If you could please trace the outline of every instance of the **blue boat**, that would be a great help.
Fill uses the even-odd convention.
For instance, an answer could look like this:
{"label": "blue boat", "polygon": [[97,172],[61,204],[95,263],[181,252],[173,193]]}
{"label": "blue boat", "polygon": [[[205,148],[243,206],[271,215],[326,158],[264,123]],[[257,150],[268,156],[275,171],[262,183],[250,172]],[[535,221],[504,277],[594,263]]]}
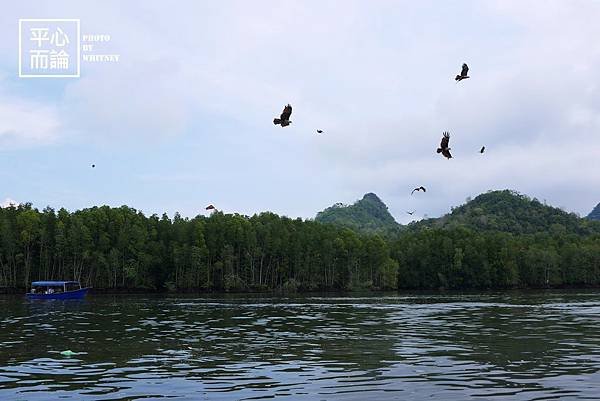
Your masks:
{"label": "blue boat", "polygon": [[28,299],[82,299],[87,293],[90,287],[82,288],[78,281],[36,281],[31,283],[31,290],[26,295]]}

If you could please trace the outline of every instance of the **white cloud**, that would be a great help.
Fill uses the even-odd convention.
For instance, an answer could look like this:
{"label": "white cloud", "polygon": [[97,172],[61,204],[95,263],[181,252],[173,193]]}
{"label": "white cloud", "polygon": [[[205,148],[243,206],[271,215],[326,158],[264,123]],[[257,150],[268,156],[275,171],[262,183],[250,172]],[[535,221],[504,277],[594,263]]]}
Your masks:
{"label": "white cloud", "polygon": [[[467,198],[490,189],[511,188],[585,214],[598,200],[598,158],[600,122],[600,48],[599,2],[502,2],[421,3],[375,2],[301,1],[280,5],[267,1],[184,2],[178,7],[168,7],[163,1],[130,3],[104,1],[101,6],[59,0],[54,14],[76,15],[82,19],[82,31],[109,33],[114,38],[108,47],[121,54],[121,62],[113,65],[83,65],[81,79],[68,81],[56,104],[0,94],[0,143],[48,143],[67,133],[78,133],[85,143],[121,139],[144,140],[163,137],[176,143],[191,126],[198,150],[197,174],[179,170],[142,172],[144,181],[168,187],[182,198],[190,194],[179,188],[201,176],[203,185],[214,188],[220,180],[246,180],[250,173],[262,190],[249,196],[236,185],[221,188],[221,203],[242,198],[244,204],[312,216],[318,203],[351,202],[372,190],[382,197],[399,219],[405,219],[405,210],[419,208],[434,217]],[[293,125],[273,135],[271,120],[288,101],[294,105]],[[448,162],[435,153],[443,130],[451,131],[454,159]],[[457,85],[453,80],[463,61],[469,62],[472,78]],[[296,188],[313,190],[316,200],[291,195]],[[410,197],[410,190],[419,184],[429,187],[426,196]],[[178,155],[166,155],[162,165],[171,166]],[[208,160],[218,165],[207,178]],[[319,138],[311,136],[317,127],[326,130]],[[488,148],[483,156],[476,153],[482,144]],[[41,13],[52,6],[39,4]]]}
{"label": "white cloud", "polygon": [[0,203],[0,207],[2,208],[6,208],[12,206],[18,206],[19,204],[20,203],[10,198],[5,198],[5,200]]}
{"label": "white cloud", "polygon": [[57,139],[59,135],[60,123],[59,117],[55,108],[45,103],[16,96],[0,93],[0,148],[7,148],[23,146],[40,145],[44,145],[52,142]]}

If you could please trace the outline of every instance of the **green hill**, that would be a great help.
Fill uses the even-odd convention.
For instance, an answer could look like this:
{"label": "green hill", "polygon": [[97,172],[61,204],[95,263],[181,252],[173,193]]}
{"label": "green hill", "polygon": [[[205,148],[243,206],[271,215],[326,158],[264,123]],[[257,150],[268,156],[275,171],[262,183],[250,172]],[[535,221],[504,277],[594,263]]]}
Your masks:
{"label": "green hill", "polygon": [[527,196],[511,190],[500,190],[487,192],[460,206],[452,209],[451,213],[441,217],[424,220],[410,225],[410,229],[435,228],[447,228],[466,227],[478,231],[492,231],[507,232],[515,234],[530,234],[542,232],[548,232],[556,234],[569,233],[581,235],[585,234],[600,233],[600,224],[593,223],[576,215],[542,203]]}
{"label": "green hill", "polygon": [[332,224],[351,229],[363,233],[391,234],[399,231],[401,227],[395,220],[389,212],[387,207],[375,193],[366,193],[362,199],[357,201],[351,205],[345,205],[338,203],[318,213],[315,219],[318,222]]}
{"label": "green hill", "polygon": [[587,217],[587,219],[592,220],[600,221],[600,204],[599,202],[596,206],[590,213]]}

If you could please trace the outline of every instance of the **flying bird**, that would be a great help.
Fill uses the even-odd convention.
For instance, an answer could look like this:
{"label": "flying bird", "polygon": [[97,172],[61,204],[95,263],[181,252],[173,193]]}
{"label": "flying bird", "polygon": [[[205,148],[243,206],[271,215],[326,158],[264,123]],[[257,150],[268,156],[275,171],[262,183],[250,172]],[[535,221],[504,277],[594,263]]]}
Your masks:
{"label": "flying bird", "polygon": [[95,164],[92,164],[91,167],[94,168],[95,168]]}
{"label": "flying bird", "polygon": [[214,205],[211,204],[209,205],[204,209],[209,210],[216,210],[216,207],[215,209]]}
{"label": "flying bird", "polygon": [[416,211],[409,212],[408,210],[406,213],[412,216],[415,212]]}
{"label": "flying bird", "polygon": [[461,74],[460,75],[456,75],[455,80],[458,82],[464,79],[471,78],[468,76],[468,72],[469,68],[466,63],[463,63],[462,68]]}
{"label": "flying bird", "polygon": [[485,146],[482,146],[481,150],[480,148],[480,153],[483,154],[485,150]]}
{"label": "flying bird", "polygon": [[315,131],[319,134],[323,133],[323,130],[318,129]]}
{"label": "flying bird", "polygon": [[451,154],[450,153],[451,148],[449,148],[449,143],[450,135],[447,131],[443,132],[443,137],[439,148],[437,148],[437,153],[442,153],[442,155],[448,159],[452,158]]}
{"label": "flying bird", "polygon": [[289,119],[291,115],[292,111],[292,106],[288,103],[284,108],[282,114],[281,112],[280,118],[276,118],[272,121],[276,125],[280,125],[283,127],[287,126],[292,123]]}
{"label": "flying bird", "polygon": [[412,196],[415,191],[421,191],[426,192],[426,188],[422,186],[419,187],[412,190],[411,194]]}

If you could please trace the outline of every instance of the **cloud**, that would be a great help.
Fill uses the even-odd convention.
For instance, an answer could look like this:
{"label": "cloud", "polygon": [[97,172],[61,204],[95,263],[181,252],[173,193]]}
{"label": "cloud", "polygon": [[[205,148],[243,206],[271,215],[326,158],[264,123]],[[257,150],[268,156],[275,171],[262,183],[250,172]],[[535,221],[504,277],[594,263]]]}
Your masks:
{"label": "cloud", "polygon": [[5,198],[5,200],[4,201],[0,203],[0,207],[3,208],[7,208],[11,206],[18,206],[19,204],[20,203],[10,198]]}
{"label": "cloud", "polygon": [[48,144],[54,142],[59,136],[59,131],[61,127],[60,119],[56,108],[46,103],[30,99],[2,91],[2,79],[0,79],[0,149],[27,146],[39,146]]}
{"label": "cloud", "polygon": [[[598,201],[597,182],[600,117],[600,44],[593,39],[600,36],[600,3],[588,2],[495,1],[450,3],[344,2],[343,8],[338,1],[297,1],[279,5],[266,1],[183,2],[179,7],[167,7],[163,1],[128,3],[106,1],[101,6],[78,2],[60,1],[28,8],[45,12],[82,18],[82,32],[109,33],[113,39],[107,47],[122,55],[120,63],[108,65],[83,64],[81,79],[65,81],[62,86],[47,86],[39,91],[53,91],[53,101],[42,101],[35,96],[0,94],[0,142],[27,144],[50,143],[71,134],[91,149],[100,142],[138,156],[135,163],[147,191],[138,196],[133,189],[105,195],[132,202],[178,202],[174,198],[194,197],[192,182],[205,191],[219,192],[220,203],[240,202],[230,208],[264,208],[311,217],[318,207],[339,202],[350,203],[372,190],[382,197],[398,219],[405,219],[405,209],[436,217],[468,197],[490,189],[511,188],[585,214]],[[294,107],[292,126],[274,131],[271,121],[289,101]],[[444,130],[450,130],[454,159],[449,161],[434,153]],[[452,80],[463,62],[469,63],[471,79],[457,84]],[[156,140],[175,145],[164,152],[151,152]],[[419,184],[428,187],[426,196],[410,196],[410,190]],[[156,167],[145,164],[144,151],[155,155]],[[114,161],[114,170],[135,174]],[[314,136],[315,128],[325,129],[323,136]],[[487,150],[483,156],[476,153],[483,144]],[[300,196],[311,191],[311,200]]]}
{"label": "cloud", "polygon": [[144,62],[143,74],[140,68],[125,64],[119,68],[118,72],[108,71],[84,77],[70,85],[66,89],[61,108],[64,122],[75,135],[87,135],[87,139],[94,141],[112,141],[116,138],[131,139],[151,139],[159,137],[172,137],[184,131],[188,117],[188,101],[177,89],[173,82],[175,71],[168,69],[163,61],[157,60],[153,62]]}

